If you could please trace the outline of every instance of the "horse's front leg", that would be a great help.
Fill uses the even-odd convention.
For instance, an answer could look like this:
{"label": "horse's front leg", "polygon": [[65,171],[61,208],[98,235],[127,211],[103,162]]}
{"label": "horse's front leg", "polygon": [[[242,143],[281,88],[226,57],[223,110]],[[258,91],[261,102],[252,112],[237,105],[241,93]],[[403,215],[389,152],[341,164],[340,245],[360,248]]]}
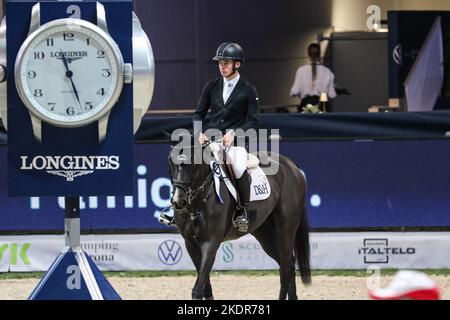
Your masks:
{"label": "horse's front leg", "polygon": [[[202,256],[200,266],[198,270],[198,275],[197,280],[192,291],[192,299],[197,299],[202,300],[205,296],[205,289],[209,281],[209,275],[214,263],[217,251],[220,245],[220,241],[214,240],[210,240],[201,245],[201,252]],[[206,298],[211,298],[207,296]]]}
{"label": "horse's front leg", "polygon": [[[200,247],[196,242],[192,240],[190,241],[186,240],[185,242],[187,250],[193,262],[197,272],[197,276],[196,285],[198,282],[198,277],[200,270],[202,259],[202,252]],[[204,293],[204,298],[208,300],[214,300],[213,295],[209,277],[208,277],[205,288]]]}

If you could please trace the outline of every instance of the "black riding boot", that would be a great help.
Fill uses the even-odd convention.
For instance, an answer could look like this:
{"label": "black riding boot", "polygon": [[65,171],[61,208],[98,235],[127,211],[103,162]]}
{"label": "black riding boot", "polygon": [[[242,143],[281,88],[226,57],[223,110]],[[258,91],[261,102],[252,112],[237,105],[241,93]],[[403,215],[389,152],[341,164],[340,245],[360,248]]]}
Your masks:
{"label": "black riding boot", "polygon": [[249,178],[245,172],[241,178],[236,180],[236,187],[239,194],[240,202],[240,206],[236,210],[233,220],[233,226],[237,228],[242,232],[247,232],[248,228],[249,221],[247,208],[250,198],[250,183]]}

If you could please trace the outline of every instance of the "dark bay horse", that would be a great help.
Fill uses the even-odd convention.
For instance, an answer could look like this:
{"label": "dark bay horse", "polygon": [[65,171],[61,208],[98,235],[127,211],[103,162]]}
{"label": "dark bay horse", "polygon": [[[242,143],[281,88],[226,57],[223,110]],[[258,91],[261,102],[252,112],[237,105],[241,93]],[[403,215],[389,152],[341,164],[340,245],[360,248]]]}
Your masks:
{"label": "dark bay horse", "polygon": [[[271,187],[271,196],[266,200],[251,202],[249,206],[249,214],[250,222],[248,231],[259,241],[264,251],[278,263],[281,287],[279,293],[279,299],[297,299],[296,286],[296,261],[303,284],[311,284],[310,265],[309,228],[305,204],[306,186],[305,177],[295,163],[286,157],[265,152],[257,155],[265,158],[264,164],[268,161],[277,161],[279,166],[278,173],[267,176]],[[232,219],[236,206],[235,201],[227,189],[223,181],[221,181],[221,195],[223,204],[218,201],[215,194],[212,177],[213,173],[208,163],[194,164],[188,160],[175,163],[169,155],[169,171],[173,186],[173,193],[171,201],[174,209],[174,220],[179,231],[185,240],[185,245],[197,271],[197,279],[192,290],[192,299],[214,299],[210,279],[210,272],[213,266],[217,252],[222,242],[236,239],[244,235],[232,226]],[[192,157],[181,155],[178,159],[186,160]]]}

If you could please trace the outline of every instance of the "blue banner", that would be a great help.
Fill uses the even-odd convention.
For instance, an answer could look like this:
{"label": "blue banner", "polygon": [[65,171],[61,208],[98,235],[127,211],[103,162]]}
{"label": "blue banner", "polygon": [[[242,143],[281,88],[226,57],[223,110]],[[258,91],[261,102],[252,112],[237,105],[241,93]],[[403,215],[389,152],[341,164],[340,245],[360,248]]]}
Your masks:
{"label": "blue banner", "polygon": [[[450,201],[448,197],[450,190],[450,140],[386,141],[367,141],[282,142],[279,151],[295,160],[306,174],[308,186],[308,211],[312,228],[372,228],[395,227],[450,227]],[[169,148],[168,144],[134,144],[135,174],[134,193],[124,197],[83,197],[81,204],[81,220],[83,232],[121,231],[135,232],[167,228],[157,222],[155,216],[170,203],[171,184],[168,175],[167,163]],[[7,198],[6,169],[6,149],[3,145],[0,149],[0,232],[32,231],[37,232],[63,230],[63,198],[50,197],[18,198]]]}

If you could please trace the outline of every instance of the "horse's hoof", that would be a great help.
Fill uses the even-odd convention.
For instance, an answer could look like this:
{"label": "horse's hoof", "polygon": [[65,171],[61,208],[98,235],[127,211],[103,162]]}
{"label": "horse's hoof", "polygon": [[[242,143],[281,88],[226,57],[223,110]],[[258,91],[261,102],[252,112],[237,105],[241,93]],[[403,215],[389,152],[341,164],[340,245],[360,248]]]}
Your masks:
{"label": "horse's hoof", "polygon": [[212,296],[208,297],[205,297],[204,300],[214,300],[214,297]]}

